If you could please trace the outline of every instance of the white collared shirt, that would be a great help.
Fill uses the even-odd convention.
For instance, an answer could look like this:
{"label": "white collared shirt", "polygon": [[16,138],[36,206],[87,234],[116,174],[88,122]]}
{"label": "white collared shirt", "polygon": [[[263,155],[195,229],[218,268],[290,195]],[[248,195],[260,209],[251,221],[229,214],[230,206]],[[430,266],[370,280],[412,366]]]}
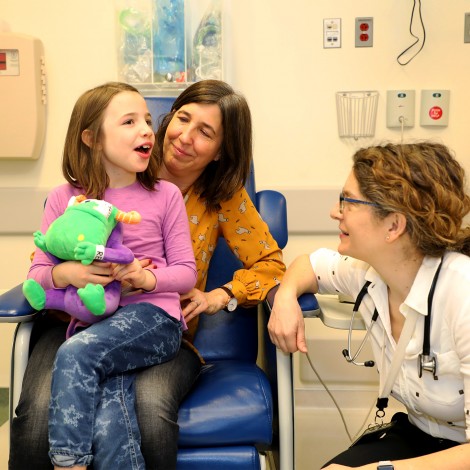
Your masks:
{"label": "white collared shirt", "polygon": [[[423,261],[408,295],[400,309],[405,318],[410,310],[415,310],[419,315],[414,332],[405,352],[405,358],[394,385],[392,393],[395,398],[405,405],[412,423],[430,435],[465,443],[470,437],[470,258],[460,253],[448,252],[444,257],[432,302],[430,347],[432,355],[437,357],[437,381],[429,371],[423,371],[421,379],[418,374],[418,357],[422,352],[424,332],[424,320],[427,315],[428,294],[440,259],[426,256]],[[372,328],[370,337],[377,367],[381,375],[381,383],[384,381],[397,345],[391,334],[387,286],[375,270],[366,263],[327,249],[320,249],[309,256],[318,281],[320,295],[343,293],[355,298],[366,281],[372,281],[359,309],[366,325],[370,325],[375,307],[380,316]]]}

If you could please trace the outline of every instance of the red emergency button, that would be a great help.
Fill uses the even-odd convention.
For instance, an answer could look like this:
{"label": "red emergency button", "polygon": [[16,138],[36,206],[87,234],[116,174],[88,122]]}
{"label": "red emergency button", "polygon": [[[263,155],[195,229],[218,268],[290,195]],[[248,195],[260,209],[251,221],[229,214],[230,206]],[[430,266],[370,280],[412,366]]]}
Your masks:
{"label": "red emergency button", "polygon": [[434,120],[438,120],[442,117],[443,113],[443,109],[438,106],[433,106],[429,111],[429,117]]}

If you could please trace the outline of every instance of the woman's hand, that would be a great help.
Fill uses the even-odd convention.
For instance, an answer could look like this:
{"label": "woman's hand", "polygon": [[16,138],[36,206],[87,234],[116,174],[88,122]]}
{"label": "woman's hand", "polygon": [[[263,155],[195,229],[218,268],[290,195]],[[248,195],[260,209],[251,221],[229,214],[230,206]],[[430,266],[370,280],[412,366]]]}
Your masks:
{"label": "woman's hand", "polygon": [[293,353],[297,351],[306,353],[307,349],[305,337],[305,325],[303,315],[297,300],[296,292],[290,292],[281,286],[276,294],[268,325],[268,330],[271,340],[276,347],[287,353]]}
{"label": "woman's hand", "polygon": [[182,312],[187,323],[201,313],[205,313],[211,315],[216,313],[225,307],[227,300],[227,293],[222,289],[218,288],[208,292],[203,292],[198,289],[194,288],[189,292],[180,296],[183,309]]}
{"label": "woman's hand", "polygon": [[280,285],[276,294],[273,307],[268,325],[268,329],[271,340],[278,348],[285,352],[293,353],[297,351],[307,353],[307,348],[305,338],[305,325],[302,313],[299,305],[297,299],[301,294],[309,292],[314,293],[318,292],[318,284],[308,255],[301,255],[295,259],[293,263],[289,266]]}

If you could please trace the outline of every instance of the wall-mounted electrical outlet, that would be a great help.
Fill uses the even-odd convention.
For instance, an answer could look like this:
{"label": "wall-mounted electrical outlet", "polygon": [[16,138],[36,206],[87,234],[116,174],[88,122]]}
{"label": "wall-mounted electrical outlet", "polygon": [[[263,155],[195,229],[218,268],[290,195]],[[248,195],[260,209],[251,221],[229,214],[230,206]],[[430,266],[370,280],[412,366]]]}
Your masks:
{"label": "wall-mounted electrical outlet", "polygon": [[332,18],[328,19],[323,19],[323,47],[328,49],[331,48],[341,48],[341,19],[337,18]]}
{"label": "wall-mounted electrical outlet", "polygon": [[373,47],[373,18],[371,17],[361,18],[355,18],[355,47]]}
{"label": "wall-mounted electrical outlet", "polygon": [[464,43],[470,43],[470,13],[465,13],[464,28]]}

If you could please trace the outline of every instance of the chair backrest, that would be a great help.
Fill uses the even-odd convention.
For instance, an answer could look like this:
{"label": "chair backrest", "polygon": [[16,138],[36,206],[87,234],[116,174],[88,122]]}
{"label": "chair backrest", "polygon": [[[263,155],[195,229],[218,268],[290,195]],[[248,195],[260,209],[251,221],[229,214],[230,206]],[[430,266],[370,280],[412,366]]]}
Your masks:
{"label": "chair backrest", "polygon": [[[233,312],[220,311],[214,315],[201,315],[197,332],[195,338],[195,345],[208,363],[219,360],[244,360],[256,363],[258,352],[258,307],[244,308],[239,307]],[[211,260],[206,287],[208,291],[212,290],[230,281],[233,277],[233,273],[242,267],[241,263],[231,251],[224,239],[220,238]],[[162,115],[170,111],[174,98],[162,97],[146,97],[147,104],[156,124],[160,121]],[[245,187],[254,204],[257,205],[257,199],[253,166]],[[283,236],[287,237],[287,231]],[[279,238],[273,233],[276,239]]]}
{"label": "chair backrest", "polygon": [[[257,357],[258,343],[257,307],[245,308],[238,307],[234,312],[219,311],[216,315],[201,315],[195,341],[195,345],[207,361],[234,359],[255,362]],[[206,290],[210,291],[230,281],[233,277],[233,273],[242,267],[242,264],[229,248],[224,238],[219,238],[216,248],[212,257],[209,269]],[[255,189],[254,172],[252,168],[248,181],[245,186],[250,197],[255,203]]]}

